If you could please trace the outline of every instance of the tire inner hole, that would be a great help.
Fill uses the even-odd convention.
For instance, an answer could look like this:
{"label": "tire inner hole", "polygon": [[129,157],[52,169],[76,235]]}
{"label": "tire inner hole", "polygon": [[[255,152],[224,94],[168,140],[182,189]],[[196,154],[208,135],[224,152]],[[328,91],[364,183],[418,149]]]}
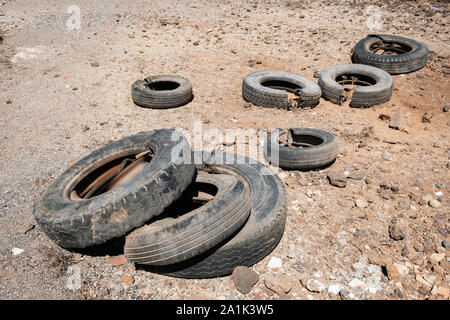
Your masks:
{"label": "tire inner hole", "polygon": [[261,82],[263,83],[260,84],[265,87],[271,88],[273,89],[284,90],[288,92],[295,93],[299,92],[302,88],[302,87],[294,83],[288,81],[280,80],[269,80]]}
{"label": "tire inner hole", "polygon": [[214,185],[209,183],[201,182],[193,182],[182,194],[179,199],[175,201],[165,209],[163,213],[152,219],[146,223],[148,225],[152,223],[163,223],[162,220],[166,221],[170,221],[186,214],[204,205],[210,201],[213,200],[219,189]]}
{"label": "tire inner hole", "polygon": [[369,49],[372,52],[376,54],[383,55],[397,55],[406,53],[412,51],[412,47],[408,45],[402,43],[394,42],[383,41],[379,41],[371,45]]}
{"label": "tire inner hole", "polygon": [[171,81],[158,81],[152,82],[145,79],[144,81],[146,82],[145,87],[146,85],[149,89],[157,91],[164,91],[173,90],[179,87],[180,85],[179,83]]}
{"label": "tire inner hole", "polygon": [[291,147],[306,148],[317,146],[323,143],[323,139],[320,138],[316,136],[305,134],[295,134],[293,130],[289,129],[286,134],[280,137],[279,142],[282,145],[287,147]]}
{"label": "tire inner hole", "polygon": [[88,199],[102,194],[120,186],[134,178],[148,165],[152,158],[153,153],[151,149],[143,152],[130,154],[128,155],[115,158],[96,169],[91,172],[86,176],[69,191],[69,198],[75,201]]}
{"label": "tire inner hole", "polygon": [[376,80],[368,76],[359,74],[355,74],[347,73],[348,74],[343,74],[336,77],[336,82],[342,85],[350,90],[353,89],[358,86],[369,86],[374,85],[376,84]]}

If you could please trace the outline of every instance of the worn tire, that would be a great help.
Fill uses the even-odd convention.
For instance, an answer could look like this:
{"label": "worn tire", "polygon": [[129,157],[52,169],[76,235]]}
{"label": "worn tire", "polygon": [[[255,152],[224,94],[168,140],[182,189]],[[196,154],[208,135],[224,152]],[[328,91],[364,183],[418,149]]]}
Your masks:
{"label": "worn tire", "polygon": [[[188,103],[193,99],[192,86],[190,81],[180,76],[172,75],[156,75],[148,77],[143,80],[138,80],[132,84],[131,91],[132,100],[136,105],[147,108],[160,109],[164,109],[178,107]],[[158,84],[164,84],[168,86],[157,90],[152,90],[150,87],[152,84],[155,89]]]}
{"label": "worn tire", "polygon": [[[303,76],[294,73],[282,71],[256,71],[246,76],[243,82],[242,89],[242,95],[245,100],[255,105],[270,108],[275,108],[288,109],[293,107],[293,100],[289,101],[288,96],[288,92],[293,91],[293,87],[298,87],[299,97],[299,101],[295,100],[296,107],[313,107],[319,104],[321,95],[321,91],[317,84],[312,80]],[[264,86],[263,83],[272,83],[275,84],[271,87]],[[292,87],[283,86],[283,83],[290,83]],[[278,87],[277,82],[280,84]]]}
{"label": "worn tire", "polygon": [[345,87],[337,82],[336,79],[341,76],[351,74],[367,77],[374,81],[375,85],[362,86],[360,85],[356,87],[351,98],[350,107],[367,107],[384,103],[390,100],[393,90],[394,81],[391,75],[382,69],[366,65],[358,64],[340,64],[331,66],[322,71],[319,78],[319,86],[321,87],[323,96],[325,99],[337,104],[340,104],[345,101]]}
{"label": "worn tire", "polygon": [[338,143],[334,135],[326,131],[316,129],[304,128],[293,128],[289,130],[295,142],[309,147],[289,147],[279,143],[279,137],[288,133],[280,129],[275,129],[267,135],[264,147],[264,155],[267,161],[272,164],[279,167],[288,169],[305,170],[313,169],[322,167],[332,162],[336,159],[338,151]]}
{"label": "worn tire", "polygon": [[200,207],[175,219],[168,218],[147,225],[137,229],[126,237],[125,248],[125,255],[128,261],[132,263],[151,265],[166,265],[180,262],[196,256],[210,249],[227,238],[241,227],[249,216],[251,207],[250,194],[247,185],[231,175],[205,175],[198,176],[196,182],[211,184],[217,187],[218,191],[212,200]]}
{"label": "worn tire", "polygon": [[[70,167],[45,191],[35,205],[33,213],[37,222],[47,235],[60,246],[67,248],[80,248],[103,243],[110,239],[121,236],[142,225],[151,218],[163,212],[166,207],[179,197],[192,181],[196,167],[183,159],[190,159],[190,147],[185,137],[175,130],[164,129],[141,133],[123,138],[93,152]],[[139,174],[129,181],[111,190],[88,199],[76,201],[70,199],[69,194],[82,179],[103,165],[121,157],[146,151],[150,148],[154,152],[153,157],[149,164]]]}
{"label": "worn tire", "polygon": [[[384,70],[391,74],[400,74],[413,72],[422,68],[427,64],[429,51],[426,45],[422,43],[405,37],[390,35],[375,35],[369,35],[365,38],[359,41],[355,46],[353,52],[353,61],[356,63],[370,65]],[[389,45],[392,44],[403,47],[402,51],[407,51],[396,55],[384,55],[378,54],[372,51],[371,48],[376,45]]]}
{"label": "worn tire", "polygon": [[[246,183],[250,188],[252,206],[250,216],[244,226],[233,235],[208,251],[193,258],[177,264],[158,267],[151,266],[146,268],[147,270],[176,277],[189,278],[209,278],[223,276],[231,274],[236,266],[250,266],[258,262],[270,253],[280,241],[284,231],[286,216],[286,192],[283,184],[277,176],[268,168],[260,163],[240,155],[228,153],[217,153],[210,157],[205,151],[203,165],[197,165],[197,170],[206,169],[216,173],[234,175]],[[193,157],[202,157],[202,152],[195,152]],[[195,158],[195,163],[198,163],[198,158]],[[229,160],[233,164],[226,164]]]}

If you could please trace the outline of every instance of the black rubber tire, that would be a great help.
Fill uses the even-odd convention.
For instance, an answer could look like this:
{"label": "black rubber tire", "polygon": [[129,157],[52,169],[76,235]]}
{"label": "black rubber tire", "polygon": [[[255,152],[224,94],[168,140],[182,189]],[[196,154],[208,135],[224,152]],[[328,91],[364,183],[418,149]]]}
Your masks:
{"label": "black rubber tire", "polygon": [[151,265],[166,265],[180,262],[196,256],[210,249],[229,237],[245,223],[250,213],[251,207],[250,191],[245,183],[230,175],[205,174],[197,176],[196,182],[211,184],[217,187],[217,193],[211,201],[196,209],[175,219],[167,218],[163,221],[149,224],[135,230],[126,237],[125,248],[125,255],[128,261],[132,263]]}
{"label": "black rubber tire", "polygon": [[350,106],[363,108],[381,104],[390,100],[393,90],[394,81],[391,75],[384,70],[371,66],[359,64],[341,64],[328,67],[320,74],[318,85],[321,87],[323,96],[325,99],[337,104],[342,104],[345,100],[345,87],[337,82],[336,81],[337,77],[348,74],[355,74],[371,78],[375,81],[375,85],[362,86],[360,85],[355,88],[352,96]]}
{"label": "black rubber tire", "polygon": [[[278,177],[267,167],[260,163],[240,155],[228,153],[216,153],[211,157],[206,151],[203,155],[204,164],[196,166],[198,170],[206,168],[214,173],[234,175],[246,183],[250,188],[252,206],[250,216],[242,228],[229,238],[208,251],[193,258],[177,264],[157,267],[153,266],[146,266],[146,270],[175,277],[188,278],[209,278],[223,276],[231,274],[236,266],[250,266],[258,262],[270,253],[280,241],[284,231],[286,216],[286,192],[283,184]],[[194,152],[196,159],[202,158],[202,152]]]}
{"label": "black rubber tire", "polygon": [[[175,130],[164,129],[136,134],[111,143],[104,147],[93,152],[70,167],[45,191],[35,205],[33,213],[36,220],[39,225],[49,237],[59,245],[66,248],[80,248],[103,243],[110,239],[124,235],[137,227],[141,226],[151,218],[163,212],[166,207],[179,197],[192,181],[195,173],[195,166],[189,163],[190,155],[190,147],[185,137]],[[69,194],[80,181],[96,169],[109,162],[120,157],[139,153],[150,149],[154,152],[153,158],[143,171],[129,181],[109,191],[84,200],[71,200]]]}
{"label": "black rubber tire", "polygon": [[303,76],[294,73],[282,71],[256,71],[246,76],[243,82],[242,89],[242,95],[245,100],[255,105],[270,108],[274,108],[289,109],[293,107],[292,102],[288,98],[288,91],[292,91],[291,89],[283,86],[275,88],[264,86],[261,84],[270,81],[281,81],[289,83],[299,87],[300,100],[295,103],[297,103],[296,107],[313,107],[319,104],[321,93],[320,87],[312,80]]}
{"label": "black rubber tire", "polygon": [[[355,46],[353,50],[353,61],[356,63],[370,65],[384,70],[391,74],[400,74],[413,72],[423,68],[427,64],[429,51],[426,45],[422,43],[405,37],[390,35],[380,35],[372,34],[359,41]],[[381,55],[371,51],[372,46],[376,45],[377,43],[384,44],[392,44],[392,43],[406,47],[409,47],[410,51],[395,55]]]}
{"label": "black rubber tire", "polygon": [[[192,86],[190,81],[180,76],[172,75],[156,75],[148,77],[143,80],[137,80],[132,84],[131,91],[132,100],[136,105],[147,108],[160,109],[165,109],[177,107],[187,104],[193,99]],[[168,90],[153,90],[149,87],[158,83],[163,83],[168,82],[178,84],[178,87]]]}
{"label": "black rubber tire", "polygon": [[267,161],[273,165],[283,168],[301,170],[308,170],[322,167],[332,162],[336,159],[338,151],[338,142],[334,135],[326,131],[308,128],[291,128],[289,130],[293,138],[294,142],[301,142],[305,143],[305,141],[312,142],[310,147],[303,148],[286,146],[279,143],[279,138],[288,133],[281,129],[275,129],[268,134],[265,141],[264,150],[264,155]]}

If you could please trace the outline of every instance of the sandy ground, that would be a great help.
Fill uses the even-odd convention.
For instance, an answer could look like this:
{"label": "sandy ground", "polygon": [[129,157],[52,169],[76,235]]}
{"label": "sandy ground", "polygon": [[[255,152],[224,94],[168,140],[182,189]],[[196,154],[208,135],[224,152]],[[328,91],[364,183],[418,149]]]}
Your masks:
{"label": "sandy ground", "polygon": [[[330,65],[349,62],[354,44],[369,33],[367,3],[362,1],[203,1],[49,1],[39,0],[17,1],[1,0],[0,6],[0,84],[0,230],[0,299],[193,299],[448,299],[450,283],[449,252],[442,241],[449,240],[449,113],[443,112],[443,107],[450,104],[449,61],[449,4],[445,2],[409,1],[371,1],[381,8],[382,26],[376,32],[403,35],[426,43],[430,50],[430,60],[425,68],[415,73],[395,76],[395,91],[389,103],[367,109],[353,109],[323,101],[314,109],[291,111],[246,107],[241,95],[242,79],[251,71],[269,69],[292,71],[310,77]],[[133,265],[111,266],[108,258],[122,253],[117,249],[94,254],[79,254],[59,248],[35,224],[31,208],[39,196],[70,164],[110,141],[135,133],[160,128],[182,128],[192,131],[196,120],[205,128],[231,129],[309,127],[328,130],[337,135],[340,145],[338,160],[329,169],[307,172],[278,172],[285,182],[289,198],[286,231],[278,247],[268,256],[252,267],[261,277],[250,293],[245,295],[236,290],[231,277],[203,280],[176,279],[135,269]],[[141,109],[131,102],[130,87],[133,82],[152,74],[179,74],[192,81],[195,99],[185,107],[167,110]],[[355,171],[363,174],[363,180],[348,180],[346,188],[336,188],[327,182],[326,173],[330,169],[341,173]],[[288,293],[267,289],[271,273],[283,274],[289,288]],[[402,117],[400,130],[391,130],[379,114],[391,115],[398,110]],[[69,30],[66,23],[75,12],[66,9],[74,4],[80,8],[80,29]],[[71,267],[79,267],[82,281],[80,289],[70,289]],[[311,275],[324,285],[325,290],[314,290],[305,284]],[[268,263],[273,256],[282,260],[281,268],[269,269]],[[388,229],[399,231],[403,240],[393,240]],[[24,249],[23,253],[14,256],[12,248]]]}

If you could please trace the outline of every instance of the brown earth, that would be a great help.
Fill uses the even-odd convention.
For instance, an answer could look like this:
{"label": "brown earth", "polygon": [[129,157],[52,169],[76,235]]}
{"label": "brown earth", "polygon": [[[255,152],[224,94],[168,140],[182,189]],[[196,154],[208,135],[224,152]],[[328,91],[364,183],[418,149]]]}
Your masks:
{"label": "brown earth", "polygon": [[[442,241],[449,240],[448,192],[449,180],[449,113],[443,112],[443,107],[450,104],[448,2],[410,1],[372,1],[381,8],[383,25],[375,32],[402,35],[424,42],[430,48],[430,60],[425,68],[414,73],[394,76],[395,88],[392,99],[383,105],[365,109],[354,109],[322,100],[315,109],[286,111],[249,106],[241,97],[242,80],[248,73],[258,70],[285,70],[311,77],[331,64],[350,63],[351,49],[359,39],[374,31],[367,28],[367,3],[360,1],[207,1],[160,1],[138,2],[77,0],[81,15],[81,30],[68,30],[67,25],[69,1],[3,1],[0,8],[0,83],[0,104],[3,108],[0,123],[0,299],[68,298],[73,299],[190,299],[447,299],[450,286],[449,252]],[[195,120],[200,120],[204,129],[241,129],[308,127],[328,130],[337,135],[340,145],[338,158],[330,168],[310,172],[280,171],[289,195],[286,231],[278,247],[268,256],[253,267],[261,278],[248,295],[237,292],[231,277],[203,280],[174,279],[140,270],[129,264],[110,265],[108,255],[120,255],[121,247],[94,254],[79,254],[59,248],[37,226],[25,232],[33,223],[32,206],[39,196],[70,164],[110,141],[142,131],[164,128],[183,128],[192,132]],[[192,81],[195,97],[187,106],[166,110],[141,109],[131,102],[130,87],[133,82],[152,74],[179,74]],[[364,173],[363,180],[348,180],[346,188],[336,188],[327,181],[327,170]],[[275,281],[274,272],[282,273],[291,279],[289,292],[273,292],[276,286],[262,280]],[[313,275],[326,286],[339,285],[340,295],[312,290],[307,279]],[[69,266],[78,266],[81,271],[81,290],[71,290],[66,286],[70,277]],[[392,115],[396,110],[401,114],[400,130],[392,130],[379,114]],[[282,260],[282,268],[270,269],[268,263],[273,256]],[[13,256],[12,248],[21,248],[25,252]]]}

